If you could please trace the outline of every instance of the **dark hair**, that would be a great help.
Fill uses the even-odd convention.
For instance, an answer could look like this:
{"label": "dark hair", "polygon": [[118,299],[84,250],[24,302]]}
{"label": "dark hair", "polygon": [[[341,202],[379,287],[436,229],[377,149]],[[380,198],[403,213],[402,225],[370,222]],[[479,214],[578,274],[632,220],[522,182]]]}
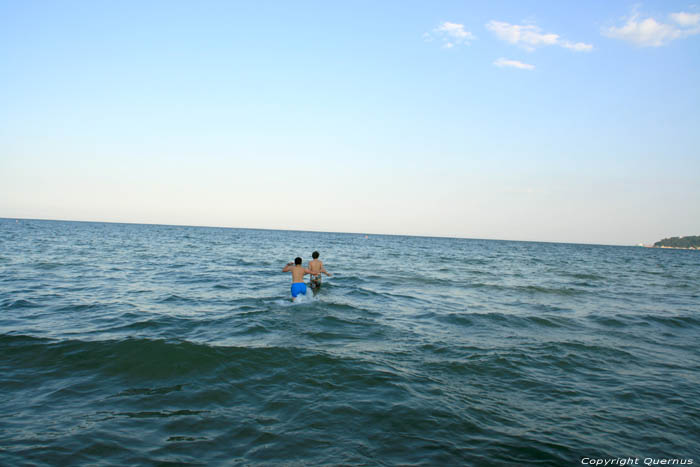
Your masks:
{"label": "dark hair", "polygon": [[312,258],[316,259],[320,256],[319,255],[318,251],[314,251],[312,254]]}
{"label": "dark hair", "polygon": [[301,265],[302,263],[302,258],[300,257],[296,257],[294,261],[295,263],[295,265]]}

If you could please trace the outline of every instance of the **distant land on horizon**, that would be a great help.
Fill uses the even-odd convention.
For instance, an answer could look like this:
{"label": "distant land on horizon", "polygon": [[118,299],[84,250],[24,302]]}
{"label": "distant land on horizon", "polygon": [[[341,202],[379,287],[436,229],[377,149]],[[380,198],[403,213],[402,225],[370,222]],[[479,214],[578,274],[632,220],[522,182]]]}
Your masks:
{"label": "distant land on horizon", "polygon": [[690,236],[674,237],[666,238],[654,243],[653,247],[658,248],[668,248],[691,249],[700,249],[700,235],[698,236]]}

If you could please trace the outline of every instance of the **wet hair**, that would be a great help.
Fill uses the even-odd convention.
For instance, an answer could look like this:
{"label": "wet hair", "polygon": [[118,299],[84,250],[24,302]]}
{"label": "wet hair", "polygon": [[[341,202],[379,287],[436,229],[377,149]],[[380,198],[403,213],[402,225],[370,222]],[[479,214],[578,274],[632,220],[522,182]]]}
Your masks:
{"label": "wet hair", "polygon": [[316,259],[320,256],[319,255],[318,251],[314,251],[312,254],[312,258],[315,259]]}
{"label": "wet hair", "polygon": [[302,263],[302,258],[300,257],[296,257],[294,261],[295,263],[295,265],[301,265]]}

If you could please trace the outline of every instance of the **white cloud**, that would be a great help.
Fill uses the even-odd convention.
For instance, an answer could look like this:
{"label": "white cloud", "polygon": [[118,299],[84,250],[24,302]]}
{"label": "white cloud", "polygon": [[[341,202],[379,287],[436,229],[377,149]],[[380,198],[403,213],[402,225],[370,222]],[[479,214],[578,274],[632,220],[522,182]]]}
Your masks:
{"label": "white cloud", "polygon": [[670,18],[677,24],[661,22],[653,18],[640,19],[639,14],[635,13],[629,18],[623,26],[617,27],[610,27],[603,30],[603,35],[610,37],[627,41],[643,47],[657,47],[666,45],[677,39],[693,35],[700,34],[700,14],[695,14],[681,12],[669,14]]}
{"label": "white cloud", "polygon": [[700,13],[692,14],[690,13],[681,12],[677,13],[673,13],[669,15],[675,22],[684,27],[689,27],[694,26],[700,24]]}
{"label": "white cloud", "polygon": [[442,41],[445,48],[451,48],[457,45],[469,45],[472,40],[476,39],[475,35],[469,31],[466,31],[463,24],[448,22],[443,22],[430,33],[425,33],[423,36],[426,41],[432,41],[436,37]]}
{"label": "white cloud", "polygon": [[447,22],[442,23],[435,31],[443,32],[448,35],[458,39],[464,39],[468,40],[473,39],[473,34],[470,32],[464,30],[464,25],[455,23]]}
{"label": "white cloud", "polygon": [[681,37],[681,31],[674,26],[657,22],[654,18],[649,18],[639,21],[637,14],[627,21],[625,25],[621,27],[611,27],[604,31],[604,35],[614,38],[625,40],[641,46],[649,46],[656,47],[661,46]]}
{"label": "white cloud", "polygon": [[569,41],[563,41],[559,44],[563,47],[576,51],[582,51],[586,52],[590,51],[594,48],[591,44],[587,44],[582,42],[573,43]]}
{"label": "white cloud", "polygon": [[500,39],[507,42],[521,47],[529,51],[532,51],[541,46],[556,45],[576,51],[591,51],[594,46],[582,42],[574,43],[562,39],[558,34],[550,33],[542,33],[540,28],[534,25],[529,24],[525,25],[517,25],[499,21],[491,20],[484,26],[496,35]]}
{"label": "white cloud", "polygon": [[512,60],[504,58],[499,58],[492,63],[498,67],[508,67],[527,70],[534,70],[536,66],[524,63],[516,60]]}
{"label": "white cloud", "polygon": [[542,34],[537,26],[531,25],[513,25],[506,22],[494,21],[493,20],[486,24],[486,28],[492,32],[500,39],[515,45],[520,45],[528,49],[534,50],[535,47],[541,45],[551,45],[557,43],[559,36],[555,34]]}

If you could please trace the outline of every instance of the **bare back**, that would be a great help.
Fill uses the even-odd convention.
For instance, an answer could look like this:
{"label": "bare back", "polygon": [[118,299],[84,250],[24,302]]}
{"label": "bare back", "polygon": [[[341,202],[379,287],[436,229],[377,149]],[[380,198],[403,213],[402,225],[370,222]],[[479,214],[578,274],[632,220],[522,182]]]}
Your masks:
{"label": "bare back", "polygon": [[310,273],[310,271],[300,265],[296,266],[296,265],[289,269],[292,275],[292,281],[293,283],[297,283],[304,282],[304,275]]}
{"label": "bare back", "polygon": [[323,270],[323,265],[322,261],[316,259],[309,261],[309,268],[311,272],[311,274],[316,275],[320,275]]}

